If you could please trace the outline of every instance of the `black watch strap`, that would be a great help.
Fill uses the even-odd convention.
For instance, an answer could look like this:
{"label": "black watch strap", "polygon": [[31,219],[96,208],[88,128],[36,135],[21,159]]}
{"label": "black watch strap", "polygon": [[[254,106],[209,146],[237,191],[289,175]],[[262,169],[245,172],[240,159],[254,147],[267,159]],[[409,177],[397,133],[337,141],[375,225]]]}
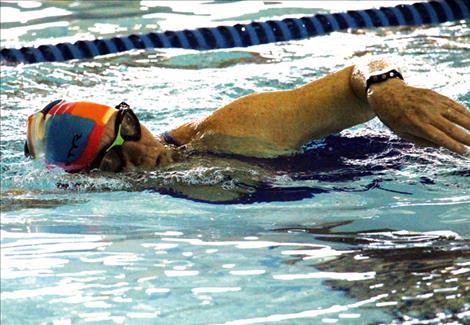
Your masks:
{"label": "black watch strap", "polygon": [[402,77],[401,73],[394,69],[388,71],[387,72],[376,75],[371,76],[367,79],[366,84],[366,88],[365,90],[366,96],[371,85],[375,84],[380,83],[389,79],[398,78],[402,80],[404,80],[403,75]]}

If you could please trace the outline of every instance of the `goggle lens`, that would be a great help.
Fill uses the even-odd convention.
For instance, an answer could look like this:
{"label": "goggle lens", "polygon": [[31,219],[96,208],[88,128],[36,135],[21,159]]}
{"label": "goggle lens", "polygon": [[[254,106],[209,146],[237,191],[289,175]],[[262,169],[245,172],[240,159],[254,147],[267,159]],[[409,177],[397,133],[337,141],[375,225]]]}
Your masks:
{"label": "goggle lens", "polygon": [[138,120],[133,111],[129,109],[126,109],[119,112],[122,112],[121,123],[120,122],[121,128],[121,135],[124,140],[129,141],[136,141],[140,139],[141,135],[141,131],[140,124]]}
{"label": "goggle lens", "polygon": [[99,168],[100,170],[108,172],[117,172],[123,169],[123,161],[121,156],[120,155],[118,150],[109,150],[103,157],[103,158],[100,163]]}

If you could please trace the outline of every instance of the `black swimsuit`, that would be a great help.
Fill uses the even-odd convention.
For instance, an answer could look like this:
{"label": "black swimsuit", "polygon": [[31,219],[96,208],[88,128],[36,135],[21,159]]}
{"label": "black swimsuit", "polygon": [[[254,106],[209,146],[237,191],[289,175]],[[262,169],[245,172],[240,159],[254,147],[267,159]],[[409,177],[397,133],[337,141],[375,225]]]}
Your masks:
{"label": "black swimsuit", "polygon": [[172,137],[168,131],[166,132],[165,132],[161,135],[166,144],[177,146],[177,147],[181,145]]}

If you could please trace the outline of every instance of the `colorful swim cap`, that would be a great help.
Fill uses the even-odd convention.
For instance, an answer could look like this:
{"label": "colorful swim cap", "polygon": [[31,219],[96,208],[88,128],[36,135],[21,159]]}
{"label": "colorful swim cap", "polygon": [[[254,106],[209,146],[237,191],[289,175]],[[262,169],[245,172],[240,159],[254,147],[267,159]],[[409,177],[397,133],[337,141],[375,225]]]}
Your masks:
{"label": "colorful swim cap", "polygon": [[80,102],[67,102],[63,100],[56,100],[48,105],[41,111],[29,116],[27,123],[27,142],[25,147],[25,151],[35,158],[44,155],[47,164],[58,166],[67,171],[77,171],[89,169],[91,164],[97,155],[99,143],[103,133],[104,127],[116,110],[109,106],[84,101]]}

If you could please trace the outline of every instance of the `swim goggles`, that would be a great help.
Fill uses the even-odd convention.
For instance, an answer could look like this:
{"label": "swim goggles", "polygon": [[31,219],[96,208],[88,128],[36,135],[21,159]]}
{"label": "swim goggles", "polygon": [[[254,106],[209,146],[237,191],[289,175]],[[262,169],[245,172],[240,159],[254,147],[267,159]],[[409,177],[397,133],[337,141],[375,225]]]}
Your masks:
{"label": "swim goggles", "polygon": [[102,150],[94,161],[91,166],[93,169],[97,168],[103,171],[113,172],[117,172],[121,171],[125,165],[124,157],[122,151],[122,147],[125,141],[138,141],[141,137],[141,127],[138,119],[128,104],[124,102],[122,102],[115,107],[118,111],[115,123],[115,136],[113,142],[107,147]]}

